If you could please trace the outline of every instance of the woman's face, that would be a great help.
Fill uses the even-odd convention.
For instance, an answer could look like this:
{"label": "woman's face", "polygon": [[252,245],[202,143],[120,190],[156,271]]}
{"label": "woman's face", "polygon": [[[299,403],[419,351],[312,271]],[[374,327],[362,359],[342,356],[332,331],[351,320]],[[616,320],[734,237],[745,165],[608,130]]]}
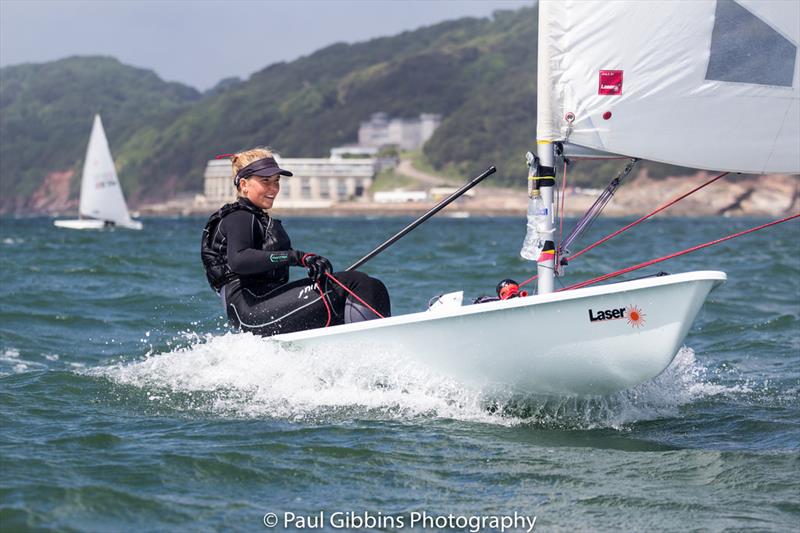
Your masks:
{"label": "woman's face", "polygon": [[276,174],[268,177],[253,176],[242,181],[241,187],[243,195],[250,200],[253,204],[262,209],[270,209],[272,206],[276,197],[280,190],[280,175]]}

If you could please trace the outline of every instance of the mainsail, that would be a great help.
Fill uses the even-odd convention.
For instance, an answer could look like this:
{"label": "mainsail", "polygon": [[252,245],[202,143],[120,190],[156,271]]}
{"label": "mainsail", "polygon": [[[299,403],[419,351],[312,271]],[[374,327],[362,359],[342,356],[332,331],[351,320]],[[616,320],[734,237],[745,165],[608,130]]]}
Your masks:
{"label": "mainsail", "polygon": [[139,229],[141,224],[131,219],[120,185],[100,116],[95,114],[94,121],[84,164],[80,194],[79,211],[81,215],[101,220],[112,222],[119,226],[128,227]]}
{"label": "mainsail", "polygon": [[580,0],[540,1],[539,11],[538,104],[537,138],[541,141],[562,142],[598,151],[701,169],[755,173],[800,173],[800,46],[800,2],[794,0],[638,1],[588,2]]}

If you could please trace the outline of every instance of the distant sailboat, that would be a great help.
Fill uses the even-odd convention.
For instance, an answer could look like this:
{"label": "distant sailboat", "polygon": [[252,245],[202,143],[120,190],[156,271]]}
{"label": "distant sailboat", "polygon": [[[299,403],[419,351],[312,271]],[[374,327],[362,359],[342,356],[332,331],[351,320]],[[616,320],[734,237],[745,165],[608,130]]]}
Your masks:
{"label": "distant sailboat", "polygon": [[79,208],[80,219],[54,221],[55,226],[72,229],[101,229],[107,227],[120,227],[137,230],[142,230],[142,223],[131,218],[122,192],[100,116],[95,115],[82,175]]}

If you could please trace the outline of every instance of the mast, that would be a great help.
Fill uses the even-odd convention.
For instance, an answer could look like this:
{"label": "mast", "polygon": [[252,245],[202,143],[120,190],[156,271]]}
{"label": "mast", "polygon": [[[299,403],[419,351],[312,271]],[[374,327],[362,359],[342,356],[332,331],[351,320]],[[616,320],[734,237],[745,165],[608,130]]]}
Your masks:
{"label": "mast", "polygon": [[553,242],[555,225],[553,209],[553,191],[555,183],[555,141],[563,140],[558,121],[559,117],[553,110],[556,105],[560,111],[560,106],[555,97],[555,86],[552,76],[555,44],[555,29],[558,25],[550,13],[559,6],[557,2],[539,2],[538,48],[537,71],[538,86],[537,95],[537,154],[539,161],[534,176],[533,185],[538,188],[548,215],[543,233],[551,240],[546,240],[537,261],[537,294],[547,294],[553,292],[555,269],[555,243]]}
{"label": "mast", "polygon": [[533,186],[539,193],[547,210],[547,216],[543,233],[551,238],[545,241],[542,251],[537,261],[538,287],[537,294],[545,294],[552,293],[554,288],[555,258],[555,244],[553,240],[555,234],[554,205],[555,163],[554,145],[551,141],[543,140],[537,140],[539,161],[533,179]]}

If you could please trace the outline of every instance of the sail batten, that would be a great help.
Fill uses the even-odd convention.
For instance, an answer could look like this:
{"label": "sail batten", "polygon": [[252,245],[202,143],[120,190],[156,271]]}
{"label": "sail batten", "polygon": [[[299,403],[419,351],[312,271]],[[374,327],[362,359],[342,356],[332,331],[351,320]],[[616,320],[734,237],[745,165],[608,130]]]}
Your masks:
{"label": "sail batten", "polygon": [[709,170],[757,173],[800,173],[800,59],[797,45],[800,32],[800,2],[730,0],[683,2],[583,2],[578,0],[540,1],[539,36],[539,84],[537,136],[540,140],[562,141],[596,151]]}

